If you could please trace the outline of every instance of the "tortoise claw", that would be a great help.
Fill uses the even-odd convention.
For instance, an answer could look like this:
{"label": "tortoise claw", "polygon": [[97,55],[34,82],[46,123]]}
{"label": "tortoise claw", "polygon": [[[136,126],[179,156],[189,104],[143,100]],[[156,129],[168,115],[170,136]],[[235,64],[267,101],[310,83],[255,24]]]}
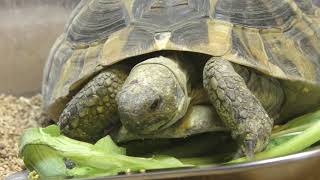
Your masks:
{"label": "tortoise claw", "polygon": [[243,140],[240,144],[239,149],[238,147],[237,153],[236,151],[233,157],[233,159],[237,159],[245,156],[250,160],[253,160],[254,158],[254,154],[256,146],[256,140],[250,139],[246,140]]}
{"label": "tortoise claw", "polygon": [[256,147],[256,140],[250,139],[249,140],[245,140],[243,143],[242,150],[244,154],[249,160],[253,160],[254,158],[254,154]]}

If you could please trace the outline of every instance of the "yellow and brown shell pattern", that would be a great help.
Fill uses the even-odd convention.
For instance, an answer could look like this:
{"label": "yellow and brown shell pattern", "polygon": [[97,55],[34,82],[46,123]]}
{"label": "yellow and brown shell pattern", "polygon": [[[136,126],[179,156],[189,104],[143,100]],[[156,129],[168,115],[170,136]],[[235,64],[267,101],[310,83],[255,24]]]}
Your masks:
{"label": "yellow and brown shell pattern", "polygon": [[[58,116],[71,94],[75,92],[91,77],[105,67],[138,55],[164,50],[188,51],[208,54],[214,56],[221,56],[233,62],[253,68],[265,74],[290,82],[297,82],[301,92],[312,92],[320,85],[320,0],[174,0],[82,0],[72,13],[63,33],[57,40],[51,50],[44,72],[43,84],[44,108],[53,118]],[[318,103],[320,99],[318,94],[314,101],[309,103]],[[300,85],[307,84],[307,88]],[[293,85],[288,83],[288,88]],[[298,95],[300,92],[295,90]],[[291,108],[300,108],[300,106]]]}

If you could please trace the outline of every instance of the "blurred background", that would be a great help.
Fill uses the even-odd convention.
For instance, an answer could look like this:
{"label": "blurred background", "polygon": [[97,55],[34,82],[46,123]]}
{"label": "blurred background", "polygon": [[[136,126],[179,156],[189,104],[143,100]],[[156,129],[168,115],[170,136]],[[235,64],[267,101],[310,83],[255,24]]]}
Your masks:
{"label": "blurred background", "polygon": [[23,95],[28,96],[40,92],[41,88],[41,84],[43,67],[46,61],[49,51],[55,40],[62,32],[67,19],[72,10],[80,0],[0,0],[0,83],[0,93],[10,94],[18,96]]}

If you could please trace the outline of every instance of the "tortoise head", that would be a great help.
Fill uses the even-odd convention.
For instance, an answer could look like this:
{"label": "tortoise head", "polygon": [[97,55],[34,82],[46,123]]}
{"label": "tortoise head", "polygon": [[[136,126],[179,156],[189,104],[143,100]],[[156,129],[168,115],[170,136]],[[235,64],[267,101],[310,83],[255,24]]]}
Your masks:
{"label": "tortoise head", "polygon": [[127,130],[137,134],[152,134],[162,130],[170,126],[182,117],[185,113],[188,107],[190,101],[186,91],[185,85],[181,84],[181,80],[177,79],[178,76],[173,72],[179,71],[178,67],[174,65],[175,62],[171,59],[163,57],[158,57],[156,58],[149,59],[138,64],[134,67],[117,96],[118,108],[121,122]]}

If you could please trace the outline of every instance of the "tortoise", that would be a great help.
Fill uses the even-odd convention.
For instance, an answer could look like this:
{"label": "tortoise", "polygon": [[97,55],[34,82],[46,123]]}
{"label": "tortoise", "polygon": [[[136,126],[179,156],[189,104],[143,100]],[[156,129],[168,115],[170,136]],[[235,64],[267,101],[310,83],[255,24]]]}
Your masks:
{"label": "tortoise", "polygon": [[92,142],[109,133],[121,124],[129,131],[142,136],[158,133],[171,126],[184,116],[190,106],[202,104],[210,105],[218,115],[224,126],[231,131],[231,135],[239,144],[239,150],[249,156],[256,152],[262,151],[268,142],[274,123],[282,123],[291,118],[315,109],[320,103],[320,11],[318,2],[309,0],[181,0],[174,1],[154,0],[82,0],[73,11],[64,31],[52,47],[44,72],[42,93],[43,97],[43,106],[49,117],[56,121],[65,135],[76,139]]}

